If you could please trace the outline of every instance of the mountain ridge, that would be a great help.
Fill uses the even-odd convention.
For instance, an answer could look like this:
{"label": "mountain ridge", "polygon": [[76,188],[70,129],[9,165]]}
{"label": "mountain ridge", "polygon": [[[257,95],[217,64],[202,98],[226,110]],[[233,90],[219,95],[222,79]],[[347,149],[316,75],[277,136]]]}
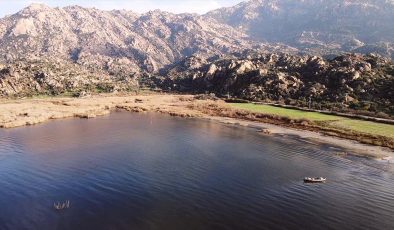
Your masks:
{"label": "mountain ridge", "polygon": [[[70,60],[85,66],[98,66],[105,69],[112,65],[130,72],[139,74],[143,72],[154,73],[164,67],[180,61],[184,58],[193,55],[212,56],[243,52],[245,50],[257,50],[271,52],[283,52],[322,55],[338,55],[345,52],[369,53],[374,52],[393,59],[394,53],[394,27],[383,17],[394,17],[393,1],[385,0],[374,1],[366,0],[335,0],[328,3],[320,0],[276,0],[272,1],[262,0],[253,0],[240,3],[235,6],[211,11],[203,15],[185,13],[179,14],[156,10],[141,14],[126,10],[115,10],[107,11],[77,6],[58,7],[54,8],[41,4],[34,3],[14,14],[0,19],[0,48],[5,55],[0,56],[0,60],[10,61],[22,58],[33,59],[44,56],[56,59]],[[366,26],[368,31],[377,22],[384,25],[374,33],[364,32],[365,36],[380,39],[369,42],[351,31],[337,31],[341,25],[354,24],[356,28],[361,28],[366,19],[358,23],[343,16],[350,12],[359,17],[366,15],[361,6],[382,11],[380,5],[386,6],[380,14],[374,12],[372,25]],[[347,5],[343,12],[335,13],[333,8],[339,4]],[[314,11],[318,6],[325,6],[323,10]],[[329,25],[333,28],[319,29],[324,25]],[[386,30],[386,36],[381,36],[382,30]],[[334,20],[332,15],[341,17]]]}
{"label": "mountain ridge", "polygon": [[299,49],[307,53],[318,54],[325,54],[347,52],[357,52],[364,53],[377,52],[385,56],[394,57],[394,17],[394,2],[390,0],[334,0],[330,1],[314,0],[252,0],[237,4],[236,6],[223,8],[209,12],[205,16],[212,17],[222,23],[230,25],[246,33],[257,41],[279,42]]}
{"label": "mountain ridge", "polygon": [[[364,0],[337,0],[328,2],[317,0],[306,0],[300,1],[278,0],[273,1],[261,0],[253,0],[240,3],[235,6],[211,11],[204,15],[192,14],[175,14],[158,10],[148,12],[144,14],[139,14],[132,11],[120,10],[105,11],[92,8],[73,6],[51,8],[43,4],[32,4],[15,14],[0,19],[0,36],[4,39],[0,44],[3,49],[4,40],[17,38],[3,37],[7,35],[24,35],[33,36],[41,33],[36,28],[41,22],[50,27],[57,26],[61,28],[60,32],[67,32],[67,27],[74,27],[83,26],[82,30],[70,36],[61,37],[66,43],[73,39],[75,44],[76,36],[86,36],[89,32],[102,31],[108,29],[108,22],[115,26],[115,31],[106,31],[109,36],[102,36],[98,38],[112,45],[108,40],[116,41],[115,47],[119,49],[119,43],[134,48],[135,59],[141,58],[146,51],[146,47],[138,47],[136,43],[132,43],[132,38],[122,38],[121,42],[116,39],[117,32],[122,31],[135,32],[139,33],[144,25],[141,21],[145,20],[151,27],[157,27],[158,34],[150,33],[150,37],[143,37],[144,40],[149,40],[155,37],[165,36],[162,32],[168,30],[168,24],[163,31],[163,24],[151,24],[152,15],[167,17],[168,21],[176,20],[175,17],[179,17],[186,22],[191,19],[203,21],[206,25],[202,28],[194,27],[198,30],[206,32],[197,35],[208,37],[203,42],[213,45],[207,41],[218,40],[227,48],[223,49],[218,47],[211,50],[207,47],[191,47],[198,41],[188,42],[189,47],[181,47],[185,50],[173,50],[176,43],[168,45],[168,40],[160,41],[154,41],[153,47],[166,45],[164,52],[167,57],[159,57],[159,67],[200,51],[207,53],[227,53],[228,50],[237,51],[232,45],[242,43],[241,49],[248,49],[257,44],[273,43],[296,48],[305,53],[319,54],[323,55],[332,53],[351,52],[357,52],[364,53],[375,52],[392,57],[394,48],[393,43],[394,29],[384,17],[394,19],[394,13],[390,13],[394,6],[393,1],[383,0],[376,1]],[[343,16],[350,12],[359,17],[365,16],[367,11],[375,8],[380,11],[371,13],[374,19],[374,23],[378,22],[384,25],[374,33],[361,33],[368,37],[371,34],[378,34],[373,36],[372,42],[366,41],[348,31],[336,31],[338,20],[349,24],[349,19]],[[63,21],[64,28],[47,21],[50,11],[58,17],[54,19]],[[334,29],[329,29],[320,31],[315,28],[307,28],[315,19],[320,30],[321,25],[333,25]],[[81,22],[79,16],[91,22],[94,18],[98,22],[87,29]],[[336,13],[332,11],[341,4],[347,6],[342,12]],[[144,61],[149,63],[157,55],[157,51]],[[356,28],[361,28],[365,20],[354,24]],[[151,62],[151,66],[144,69],[152,69],[157,70],[157,65]],[[291,26],[299,24],[300,28],[288,29],[286,23]],[[10,19],[20,22],[16,26],[6,20]],[[206,28],[215,28],[215,33],[208,36],[211,31]],[[196,31],[185,31],[196,37]],[[378,31],[386,30],[385,37]],[[291,15],[283,19],[280,14]],[[133,24],[137,21],[141,23],[139,27]],[[74,54],[78,51],[78,47],[74,46]],[[325,8],[314,13],[316,8]],[[60,40],[58,35],[51,40]],[[133,63],[135,64],[143,67],[142,63]],[[336,20],[333,16],[337,16],[341,19]],[[362,10],[365,6],[369,10]],[[281,24],[275,22],[283,20]],[[85,45],[80,40],[81,46]],[[322,52],[325,48],[328,52]],[[279,11],[278,15],[273,14]],[[252,46],[247,43],[254,43]],[[273,26],[269,26],[270,22]]]}

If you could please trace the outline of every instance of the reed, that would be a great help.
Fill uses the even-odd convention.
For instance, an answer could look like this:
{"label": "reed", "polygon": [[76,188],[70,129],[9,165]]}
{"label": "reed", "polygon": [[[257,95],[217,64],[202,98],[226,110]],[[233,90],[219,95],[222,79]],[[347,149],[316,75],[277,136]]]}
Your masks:
{"label": "reed", "polygon": [[62,210],[70,208],[70,202],[71,201],[67,200],[64,202],[59,202],[59,201],[54,203],[53,206],[56,210]]}

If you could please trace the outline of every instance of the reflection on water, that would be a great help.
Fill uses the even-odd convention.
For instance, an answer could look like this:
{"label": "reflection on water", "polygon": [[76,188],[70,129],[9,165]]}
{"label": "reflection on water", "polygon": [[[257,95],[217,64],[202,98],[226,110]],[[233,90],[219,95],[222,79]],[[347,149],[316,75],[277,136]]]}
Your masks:
{"label": "reflection on water", "polygon": [[[394,229],[394,179],[392,166],[365,159],[340,157],[335,155],[336,149],[331,146],[311,143],[292,137],[270,137],[262,136],[245,128],[236,128],[205,121],[188,120],[152,114],[144,115],[124,113],[115,113],[110,116],[89,120],[74,119],[47,123],[39,126],[0,131],[0,229],[295,229]],[[328,178],[328,183],[323,185],[304,185],[301,179],[306,176],[323,176]],[[70,200],[71,208],[61,211],[54,210],[53,202]]]}

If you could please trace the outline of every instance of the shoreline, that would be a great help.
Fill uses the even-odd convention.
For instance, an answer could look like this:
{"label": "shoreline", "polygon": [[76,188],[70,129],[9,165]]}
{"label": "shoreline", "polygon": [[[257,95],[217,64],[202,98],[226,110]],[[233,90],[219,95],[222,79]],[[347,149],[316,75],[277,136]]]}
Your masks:
{"label": "shoreline", "polygon": [[[394,158],[394,151],[386,147],[377,146],[366,144],[361,143],[356,141],[332,136],[325,135],[321,133],[285,127],[277,125],[266,123],[256,122],[238,119],[234,118],[218,117],[207,117],[206,120],[208,120],[224,124],[246,127],[254,129],[258,132],[261,132],[261,135],[269,135],[276,136],[291,135],[296,136],[301,139],[303,139],[319,144],[326,144],[334,146],[332,147],[337,147],[345,151],[344,155],[350,155],[360,157],[371,158],[375,159],[390,158]],[[266,134],[260,131],[266,129],[270,130],[270,134]]]}
{"label": "shoreline", "polygon": [[[272,136],[287,135],[292,135],[315,142],[337,146],[342,149],[349,151],[349,155],[353,155],[363,157],[380,159],[388,157],[394,157],[394,152],[390,148],[361,143],[357,141],[336,136],[332,136],[319,132],[291,127],[279,124],[272,124],[267,122],[255,121],[239,118],[232,118],[224,116],[219,116],[205,113],[197,108],[201,105],[206,106],[215,102],[208,100],[195,100],[193,95],[151,94],[144,95],[99,95],[87,98],[59,98],[53,97],[37,99],[5,100],[0,100],[0,128],[12,128],[39,124],[51,120],[69,118],[85,118],[87,119],[107,115],[116,110],[122,110],[132,112],[156,112],[181,117],[203,119],[224,124],[237,125],[251,128],[262,131],[267,129]],[[261,135],[267,135],[263,131]]]}

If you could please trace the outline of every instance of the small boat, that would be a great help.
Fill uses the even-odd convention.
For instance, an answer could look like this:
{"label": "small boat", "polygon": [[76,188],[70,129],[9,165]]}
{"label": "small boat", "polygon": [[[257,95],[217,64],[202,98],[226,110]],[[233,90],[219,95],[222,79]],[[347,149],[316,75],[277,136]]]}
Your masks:
{"label": "small boat", "polygon": [[315,178],[306,177],[305,179],[304,177],[304,183],[322,183],[326,182],[326,178],[321,177]]}

